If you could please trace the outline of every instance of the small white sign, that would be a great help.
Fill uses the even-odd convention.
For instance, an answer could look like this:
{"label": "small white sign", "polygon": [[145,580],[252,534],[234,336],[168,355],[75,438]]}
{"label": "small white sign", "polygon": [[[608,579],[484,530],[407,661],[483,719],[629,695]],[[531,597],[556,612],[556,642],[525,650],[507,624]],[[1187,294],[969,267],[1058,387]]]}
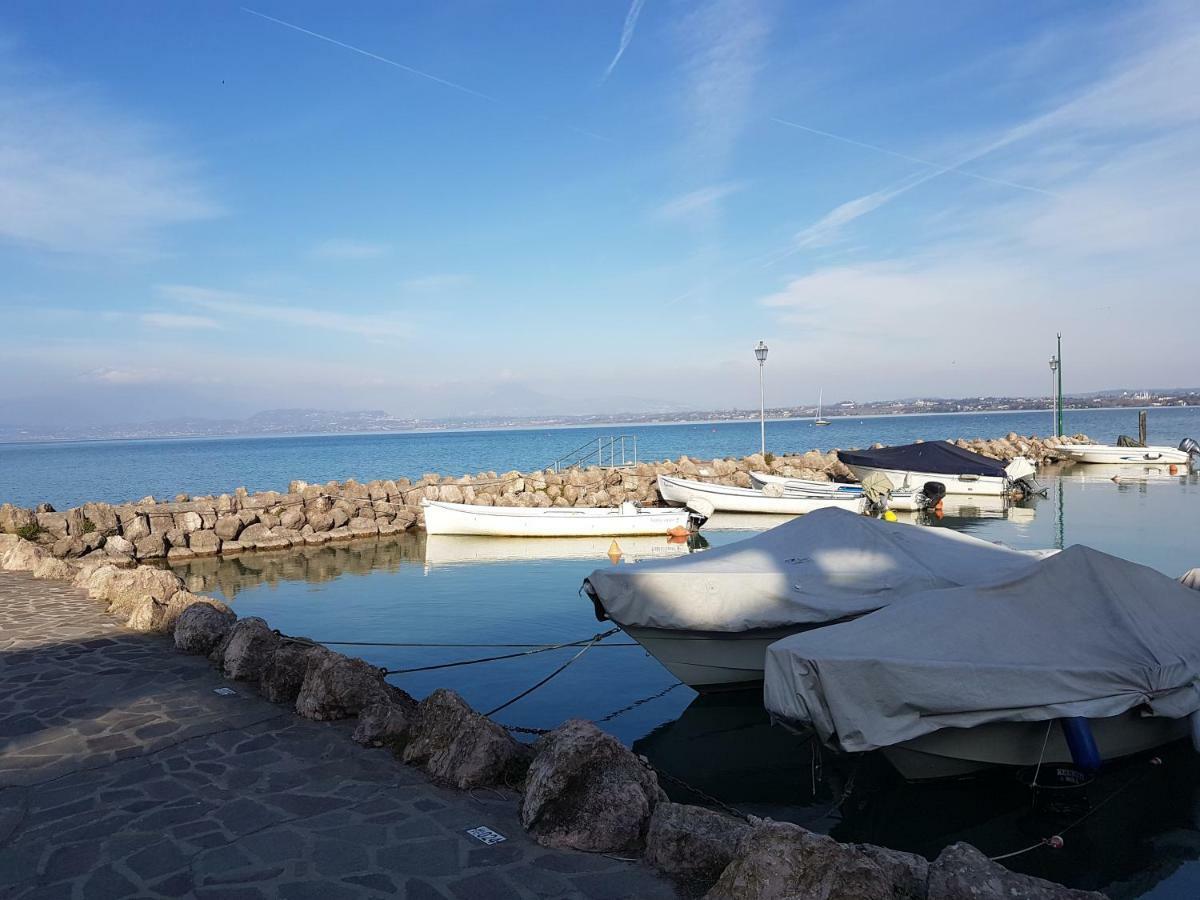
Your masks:
{"label": "small white sign", "polygon": [[227,687],[221,687],[214,689],[214,693],[215,693],[221,696],[234,696],[238,693],[234,689]]}
{"label": "small white sign", "polygon": [[479,826],[468,830],[467,833],[486,845],[493,845],[505,841],[507,837],[485,826]]}

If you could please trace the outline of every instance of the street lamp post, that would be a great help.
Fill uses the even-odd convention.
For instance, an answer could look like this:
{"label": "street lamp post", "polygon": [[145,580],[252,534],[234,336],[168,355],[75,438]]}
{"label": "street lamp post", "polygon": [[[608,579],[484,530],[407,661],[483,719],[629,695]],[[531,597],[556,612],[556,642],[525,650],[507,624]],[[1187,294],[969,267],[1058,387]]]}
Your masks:
{"label": "street lamp post", "polygon": [[1057,369],[1057,417],[1056,424],[1058,437],[1064,436],[1064,409],[1062,383],[1061,348],[1061,333],[1057,333],[1057,349],[1056,353]]}
{"label": "street lamp post", "polygon": [[1057,356],[1052,356],[1049,361],[1049,364],[1052,375],[1052,428],[1057,436],[1058,433],[1058,400],[1056,375],[1059,365],[1059,361]]}
{"label": "street lamp post", "polygon": [[761,452],[764,457],[766,453],[765,438],[765,396],[763,376],[763,371],[768,352],[767,344],[760,340],[754,351],[759,364],[760,400],[760,426]]}

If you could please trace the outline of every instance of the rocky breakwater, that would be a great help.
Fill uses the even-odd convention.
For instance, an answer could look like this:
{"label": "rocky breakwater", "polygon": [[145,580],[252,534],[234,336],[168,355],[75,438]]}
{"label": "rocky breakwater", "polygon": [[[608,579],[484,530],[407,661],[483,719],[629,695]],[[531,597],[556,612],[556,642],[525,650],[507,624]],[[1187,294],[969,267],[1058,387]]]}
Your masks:
{"label": "rocky breakwater", "polygon": [[416,765],[435,781],[457,789],[512,789],[519,824],[542,846],[610,854],[638,854],[642,861],[679,880],[686,895],[721,900],[728,898],[857,898],[861,900],[1010,900],[1016,896],[1046,900],[1093,900],[1102,897],[1010,871],[968,844],[952,844],[933,860],[872,845],[843,843],[793,825],[670,802],[651,764],[590,722],[574,719],[544,733],[531,745],[518,742],[506,728],[476,711],[460,696],[443,688],[418,701],[386,680],[386,673],[363,660],[334,652],[309,640],[280,634],[258,617],[240,618],[222,602],[189,593],[176,574],[145,565],[123,570],[100,560],[62,561],[23,537],[0,534],[0,570],[33,572],[35,577],[70,579],[132,629],[168,635],[177,651],[206,656],[224,677],[275,702],[290,705],[297,715],[319,721],[355,719],[354,741],[377,750],[379,765]]}
{"label": "rocky breakwater", "polygon": [[[837,458],[836,451],[803,453],[756,454],[742,458],[695,460],[683,455],[677,460],[646,462],[618,469],[593,467],[554,471],[488,473],[452,477],[429,474],[418,480],[334,481],[316,485],[294,480],[286,493],[271,491],[252,493],[243,488],[217,496],[189,497],[181,494],[168,503],[150,497],[128,504],[89,503],[59,513],[46,503],[34,509],[0,505],[0,532],[21,535],[60,559],[96,558],[117,566],[130,566],[141,560],[167,559],[176,561],[255,550],[277,550],[400,533],[422,524],[422,499],[503,507],[612,507],[628,501],[649,505],[661,503],[655,479],[661,474],[750,488],[750,472],[762,471],[789,477],[823,480],[854,480],[851,473]],[[955,440],[955,445],[1004,461],[1022,455],[1039,464],[1059,459],[1057,449],[1066,444],[1088,442],[1085,435],[1061,438],[1025,437],[1012,433],[1001,439]]]}

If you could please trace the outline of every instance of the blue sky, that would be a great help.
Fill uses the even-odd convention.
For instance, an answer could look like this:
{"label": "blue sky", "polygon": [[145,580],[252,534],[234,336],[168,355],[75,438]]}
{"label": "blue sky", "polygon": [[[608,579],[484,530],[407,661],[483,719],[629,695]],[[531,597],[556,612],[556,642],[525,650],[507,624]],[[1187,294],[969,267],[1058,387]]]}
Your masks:
{"label": "blue sky", "polygon": [[1200,137],[1200,9],[1189,3],[786,3],[781,0],[722,0],[567,3],[148,3],[61,4],[16,0],[0,9],[0,347],[5,363],[0,422],[133,421],[182,412],[223,417],[274,407],[376,408],[421,417],[544,407],[554,412],[755,405],[754,342],[768,340],[768,403],[899,396],[1045,392],[1055,330],[1065,332],[1068,389],[1194,384]]}

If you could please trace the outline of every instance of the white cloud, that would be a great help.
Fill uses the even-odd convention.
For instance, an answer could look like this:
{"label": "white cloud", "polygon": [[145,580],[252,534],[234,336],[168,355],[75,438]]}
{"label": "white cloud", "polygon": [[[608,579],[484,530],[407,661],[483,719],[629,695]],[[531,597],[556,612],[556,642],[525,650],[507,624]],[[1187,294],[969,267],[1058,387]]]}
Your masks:
{"label": "white cloud", "polygon": [[762,66],[762,55],[768,32],[767,22],[757,3],[746,0],[710,0],[693,8],[679,23],[679,31],[688,60],[685,66],[685,113],[688,123],[687,154],[702,168],[716,173],[723,169],[750,116],[755,79]]}
{"label": "white cloud", "polygon": [[123,368],[101,367],[83,373],[82,380],[111,385],[132,385],[153,383],[162,379],[166,373],[162,370],[146,368]]}
{"label": "white cloud", "polygon": [[121,254],[153,253],[161,230],[169,226],[217,216],[221,211],[202,183],[195,162],[172,147],[159,131],[80,89],[27,85],[32,79],[16,65],[0,45],[0,240],[59,252]]}
{"label": "white cloud", "polygon": [[159,293],[168,299],[198,307],[210,312],[221,313],[235,320],[253,319],[273,322],[290,327],[342,332],[376,340],[402,338],[410,336],[411,328],[396,315],[383,313],[355,314],[274,302],[245,294],[186,285],[163,285],[158,288]]}
{"label": "white cloud", "polygon": [[193,329],[213,329],[221,327],[218,322],[208,317],[182,314],[166,313],[145,313],[140,316],[141,323],[157,328],[195,330]]}
{"label": "white cloud", "polygon": [[728,182],[707,186],[675,197],[658,206],[653,213],[656,218],[669,221],[694,219],[698,217],[709,217],[717,212],[722,201],[742,188],[742,183]]}
{"label": "white cloud", "polygon": [[312,248],[312,254],[315,258],[333,260],[359,260],[382,257],[390,252],[390,247],[386,244],[343,239],[331,239],[320,242]]}

